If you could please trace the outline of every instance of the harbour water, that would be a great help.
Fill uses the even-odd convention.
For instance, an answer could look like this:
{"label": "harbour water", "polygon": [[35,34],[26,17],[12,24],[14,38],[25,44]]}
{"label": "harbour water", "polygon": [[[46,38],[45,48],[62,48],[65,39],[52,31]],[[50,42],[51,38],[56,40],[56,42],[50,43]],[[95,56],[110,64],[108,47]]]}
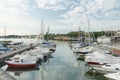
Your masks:
{"label": "harbour water", "polygon": [[[70,42],[56,41],[55,41],[57,45],[56,50],[55,52],[51,54],[51,56],[46,62],[42,62],[42,64],[37,67],[39,68],[30,68],[24,69],[26,68],[20,69],[14,69],[16,68],[12,69],[6,67],[8,66],[6,65],[1,68],[6,71],[8,73],[14,77],[18,80],[108,80],[101,74],[97,74],[91,71],[90,67],[85,64],[84,61],[80,60],[77,60],[78,56],[78,54],[73,53],[71,49],[70,48]],[[32,39],[13,39],[13,41],[23,41],[25,43],[34,43],[38,40]]]}

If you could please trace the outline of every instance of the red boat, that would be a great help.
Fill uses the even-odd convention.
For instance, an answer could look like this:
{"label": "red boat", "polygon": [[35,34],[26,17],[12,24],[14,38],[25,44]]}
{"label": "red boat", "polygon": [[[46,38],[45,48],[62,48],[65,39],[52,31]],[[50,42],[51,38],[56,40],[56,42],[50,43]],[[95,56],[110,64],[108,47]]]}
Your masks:
{"label": "red boat", "polygon": [[120,50],[119,49],[115,49],[115,48],[111,50],[112,53],[118,55],[120,55]]}
{"label": "red boat", "polygon": [[32,63],[19,63],[11,61],[6,61],[6,64],[10,67],[35,67],[36,65],[36,63],[32,62],[34,63],[30,62]]}
{"label": "red boat", "polygon": [[35,67],[36,65],[36,61],[32,61],[23,59],[17,59],[13,60],[9,60],[5,61],[8,66],[11,67]]}
{"label": "red boat", "polygon": [[96,62],[87,62],[87,64],[98,65],[100,65],[100,63]]}

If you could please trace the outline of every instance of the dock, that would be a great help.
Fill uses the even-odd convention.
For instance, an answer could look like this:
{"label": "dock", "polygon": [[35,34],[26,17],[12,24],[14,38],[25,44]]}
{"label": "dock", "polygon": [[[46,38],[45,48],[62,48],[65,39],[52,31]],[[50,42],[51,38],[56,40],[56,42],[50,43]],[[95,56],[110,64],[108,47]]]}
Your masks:
{"label": "dock", "polygon": [[[33,48],[34,47],[35,47],[35,45],[33,46],[29,46],[22,48],[21,48],[17,50],[11,51],[0,55],[0,63],[4,63],[5,59],[8,58],[9,58],[17,54],[19,54],[23,52]],[[17,80],[12,76],[10,75],[6,72],[0,68],[0,80]]]}
{"label": "dock", "polygon": [[26,46],[28,47],[21,48],[17,50],[11,51],[0,55],[0,63],[5,62],[3,61],[7,58],[9,58],[17,54],[19,54],[34,47],[36,46]]}

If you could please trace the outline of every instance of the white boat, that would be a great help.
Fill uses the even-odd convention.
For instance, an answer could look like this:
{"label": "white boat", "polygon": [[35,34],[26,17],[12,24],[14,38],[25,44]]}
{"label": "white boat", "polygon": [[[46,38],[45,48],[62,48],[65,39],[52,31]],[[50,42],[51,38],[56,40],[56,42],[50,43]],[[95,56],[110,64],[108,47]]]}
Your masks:
{"label": "white boat", "polygon": [[54,52],[56,49],[56,44],[53,42],[48,41],[50,42],[46,41],[45,41],[43,42],[39,45],[39,47],[44,48],[48,48],[48,50]]}
{"label": "white boat", "polygon": [[11,67],[35,67],[36,65],[36,61],[27,61],[23,59],[24,60],[18,61],[13,61],[15,60],[9,61],[5,61],[8,66]]}
{"label": "white boat", "polygon": [[30,60],[24,59],[20,56],[19,55],[15,56],[11,59],[10,60],[6,60],[5,63],[10,67],[35,67],[36,65],[36,61],[34,60]]}
{"label": "white boat", "polygon": [[114,64],[108,64],[96,66],[93,67],[96,71],[103,74],[112,73],[119,72],[120,70],[120,64],[116,64],[118,63]]}
{"label": "white boat", "polygon": [[93,47],[88,45],[89,44],[83,44],[85,43],[81,44],[83,43],[79,44],[81,43],[74,45],[73,49],[72,47],[73,52],[78,53],[86,53],[93,52],[94,48]]}
{"label": "white boat", "polygon": [[56,43],[49,41],[44,41],[39,45],[42,47],[46,47],[44,48],[49,47],[56,47]]}
{"label": "white boat", "polygon": [[6,52],[10,51],[10,49],[6,47],[2,44],[0,44],[0,54],[6,53]]}
{"label": "white boat", "polygon": [[22,58],[29,60],[40,61],[38,60],[43,60],[43,57],[42,53],[41,55],[39,51],[35,50],[29,50],[31,51],[26,51],[21,54]]}
{"label": "white boat", "polygon": [[110,80],[120,80],[120,72],[116,73],[110,73],[103,75]]}
{"label": "white boat", "polygon": [[[87,56],[85,56],[85,62],[88,64],[99,64],[97,65],[102,64],[111,63],[115,63],[119,62],[119,58],[117,58],[113,56],[108,54],[102,53],[96,51],[92,53]],[[112,59],[112,60],[111,61],[111,59]]]}
{"label": "white boat", "polygon": [[109,43],[111,38],[110,37],[102,36],[103,37],[98,37],[97,40],[98,43]]}
{"label": "white boat", "polygon": [[74,51],[72,52],[79,53],[86,54],[94,51],[94,48],[91,46],[88,46],[84,47],[78,47],[71,49]]}
{"label": "white boat", "polygon": [[35,50],[36,50],[41,54],[44,56],[46,56],[53,52],[54,51],[50,51],[49,48],[36,47],[35,46]]}
{"label": "white boat", "polygon": [[13,67],[31,67],[36,66],[36,63],[42,61],[43,60],[43,56],[44,55],[40,54],[39,50],[29,50],[31,51],[26,51],[18,55],[13,56],[15,57],[10,58],[10,60],[7,60],[5,61],[8,66]]}

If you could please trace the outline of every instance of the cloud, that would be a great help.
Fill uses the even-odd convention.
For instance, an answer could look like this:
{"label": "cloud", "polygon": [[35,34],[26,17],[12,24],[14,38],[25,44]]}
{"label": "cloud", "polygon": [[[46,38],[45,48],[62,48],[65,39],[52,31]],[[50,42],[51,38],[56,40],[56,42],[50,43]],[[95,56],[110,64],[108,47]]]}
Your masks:
{"label": "cloud", "polygon": [[14,14],[12,15],[20,14],[24,14],[25,12],[30,10],[30,7],[28,2],[30,1],[27,0],[0,0],[0,12],[6,14]]}
{"label": "cloud", "polygon": [[71,23],[74,21],[80,20],[86,15],[90,16],[89,17],[89,18],[94,19],[107,20],[107,19],[111,20],[114,19],[119,20],[120,18],[119,19],[120,15],[120,5],[118,4],[120,1],[116,0],[85,0],[88,2],[84,3],[86,2],[83,3],[83,0],[80,2],[82,2],[81,4],[77,6],[70,10],[69,10],[65,13],[60,16],[61,17],[64,19],[59,20],[59,22],[68,23],[68,19],[70,24]]}
{"label": "cloud", "polygon": [[[84,1],[86,0],[81,0],[80,3],[81,4],[77,6],[72,9],[71,9],[67,11],[59,17],[61,17],[60,21],[59,19],[58,22],[67,26],[69,26],[69,28],[73,28],[74,26],[75,30],[78,26],[80,26],[83,28],[81,29],[87,31],[88,21],[90,24],[90,26],[92,30],[99,30],[98,28],[94,29],[93,27],[97,27],[101,28],[101,25],[103,28],[103,26],[108,28],[108,26],[111,26],[120,25],[120,5],[117,3],[120,3],[120,0],[119,1],[117,0],[88,0]],[[88,16],[89,20],[87,18]]]}
{"label": "cloud", "polygon": [[36,2],[39,8],[45,9],[56,10],[62,10],[71,9],[77,6],[77,4],[78,6],[80,1],[78,0],[36,0]]}
{"label": "cloud", "polygon": [[[120,4],[119,6],[120,0],[0,0],[0,24],[2,25],[7,24],[7,26],[25,26],[23,27],[29,26],[33,27],[35,23],[36,24],[39,24],[40,22],[41,17],[42,17],[48,21],[52,25],[56,25],[52,27],[52,30],[55,32],[63,32],[75,29],[77,30],[78,28],[76,27],[80,26],[80,24],[84,27],[88,26],[84,24],[88,23],[87,22],[87,18],[86,15],[89,17],[91,25],[95,25],[95,24],[99,25],[98,23],[102,24],[102,22],[106,22],[106,24],[113,25],[111,24],[116,25],[112,23],[116,21],[117,21],[116,24],[120,24],[118,23],[120,20]],[[59,26],[59,30],[58,28]],[[36,31],[35,29],[34,31]],[[55,27],[56,26],[58,27]]]}

